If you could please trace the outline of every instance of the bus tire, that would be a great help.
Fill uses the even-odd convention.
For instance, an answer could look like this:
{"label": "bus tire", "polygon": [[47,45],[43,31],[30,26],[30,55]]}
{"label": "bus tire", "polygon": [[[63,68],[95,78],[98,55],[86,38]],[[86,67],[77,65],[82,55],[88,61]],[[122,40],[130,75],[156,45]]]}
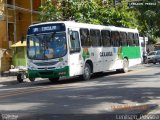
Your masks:
{"label": "bus tire", "polygon": [[122,72],[124,73],[128,72],[129,63],[127,59],[125,58],[123,61],[123,65]]}
{"label": "bus tire", "polygon": [[89,64],[87,63],[86,62],[84,69],[83,75],[81,76],[82,80],[89,80],[91,76],[91,68]]}
{"label": "bus tire", "polygon": [[29,78],[30,81],[33,82],[35,81],[35,78]]}
{"label": "bus tire", "polygon": [[24,74],[22,73],[18,73],[17,76],[17,81],[20,83],[22,83],[24,79]]}
{"label": "bus tire", "polygon": [[59,81],[59,77],[54,77],[56,78],[47,78],[51,81],[49,82],[58,82]]}

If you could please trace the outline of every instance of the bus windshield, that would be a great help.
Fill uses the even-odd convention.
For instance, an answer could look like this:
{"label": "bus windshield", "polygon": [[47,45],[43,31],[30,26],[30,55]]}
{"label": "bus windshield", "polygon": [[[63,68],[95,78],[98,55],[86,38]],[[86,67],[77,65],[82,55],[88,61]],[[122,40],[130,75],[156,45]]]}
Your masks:
{"label": "bus windshield", "polygon": [[65,32],[55,32],[53,33],[45,34],[31,35],[27,36],[27,47],[28,45],[27,50],[28,48],[27,52],[28,58],[38,60],[51,59],[60,58],[58,57],[63,57],[67,52],[66,40],[66,36]]}

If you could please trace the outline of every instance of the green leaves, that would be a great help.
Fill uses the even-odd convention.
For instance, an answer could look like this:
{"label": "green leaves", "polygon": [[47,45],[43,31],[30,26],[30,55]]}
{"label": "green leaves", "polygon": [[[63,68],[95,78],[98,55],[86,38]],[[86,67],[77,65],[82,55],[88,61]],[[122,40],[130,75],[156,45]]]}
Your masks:
{"label": "green leaves", "polygon": [[[128,27],[134,28],[137,27],[137,23],[133,12],[128,10],[128,6],[126,2],[122,1],[122,3],[115,6],[114,5],[112,0],[110,0],[106,3],[105,3],[100,0],[82,0],[80,1],[76,0],[72,1],[70,0],[66,1],[64,0],[60,0],[55,4],[53,5],[51,0],[46,0],[45,4],[44,5],[40,7],[39,11],[41,12],[40,19],[40,21],[49,21],[68,20],[74,20],[78,22],[90,23],[94,24],[111,25],[117,26]],[[132,22],[132,23],[130,22],[131,20]]]}
{"label": "green leaves", "polygon": [[149,37],[149,41],[150,43],[154,43],[157,41],[155,41],[157,37],[160,37],[160,19],[159,21],[160,15],[160,1],[158,0],[145,0],[145,2],[154,2],[158,4],[156,5],[148,5],[138,6],[134,8],[137,10],[136,18],[137,16],[139,26],[138,28],[140,29],[141,33],[142,34]]}
{"label": "green leaves", "polygon": [[[160,1],[158,1],[157,6],[137,6],[133,8],[129,8],[127,3],[126,0],[121,0],[121,3],[117,3],[115,6],[113,0],[107,0],[106,2],[102,2],[102,0],[66,0],[57,0],[57,2],[53,4],[53,0],[46,0],[44,4],[39,9],[40,13],[39,20],[43,22],[46,21],[53,21],[70,20],[74,20],[78,22],[88,23],[106,25],[111,25],[123,27],[136,28],[144,35],[149,37],[153,43],[154,41],[155,43],[154,39],[159,36],[160,36],[160,7]],[[154,0],[145,0],[147,3],[147,1],[151,1],[152,2]]]}
{"label": "green leaves", "polygon": [[51,1],[52,0],[46,0],[44,4],[44,5],[39,8],[40,13],[41,13],[39,17],[39,20],[43,22],[48,21],[55,21],[63,19],[62,18],[62,12],[59,10],[60,9],[56,7],[58,6],[53,5]]}

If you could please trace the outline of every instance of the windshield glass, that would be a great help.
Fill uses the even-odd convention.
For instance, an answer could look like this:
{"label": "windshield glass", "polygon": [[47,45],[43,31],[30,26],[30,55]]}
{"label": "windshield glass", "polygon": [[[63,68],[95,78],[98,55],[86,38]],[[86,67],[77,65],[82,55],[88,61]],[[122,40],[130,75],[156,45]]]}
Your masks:
{"label": "windshield glass", "polygon": [[66,43],[66,36],[64,32],[60,32],[62,33],[54,33],[44,34],[32,35],[27,37],[27,45],[28,47],[27,52],[28,58],[33,59],[41,60],[46,59],[52,59],[62,57],[66,54],[67,50]]}

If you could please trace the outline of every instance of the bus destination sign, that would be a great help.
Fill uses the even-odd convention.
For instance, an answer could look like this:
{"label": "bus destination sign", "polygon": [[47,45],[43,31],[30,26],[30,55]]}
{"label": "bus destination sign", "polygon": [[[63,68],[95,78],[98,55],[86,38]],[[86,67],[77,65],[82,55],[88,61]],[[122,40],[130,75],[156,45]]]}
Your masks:
{"label": "bus destination sign", "polygon": [[30,27],[28,31],[28,34],[37,34],[42,33],[55,32],[65,31],[65,25],[63,24],[45,24],[47,25],[42,25]]}

